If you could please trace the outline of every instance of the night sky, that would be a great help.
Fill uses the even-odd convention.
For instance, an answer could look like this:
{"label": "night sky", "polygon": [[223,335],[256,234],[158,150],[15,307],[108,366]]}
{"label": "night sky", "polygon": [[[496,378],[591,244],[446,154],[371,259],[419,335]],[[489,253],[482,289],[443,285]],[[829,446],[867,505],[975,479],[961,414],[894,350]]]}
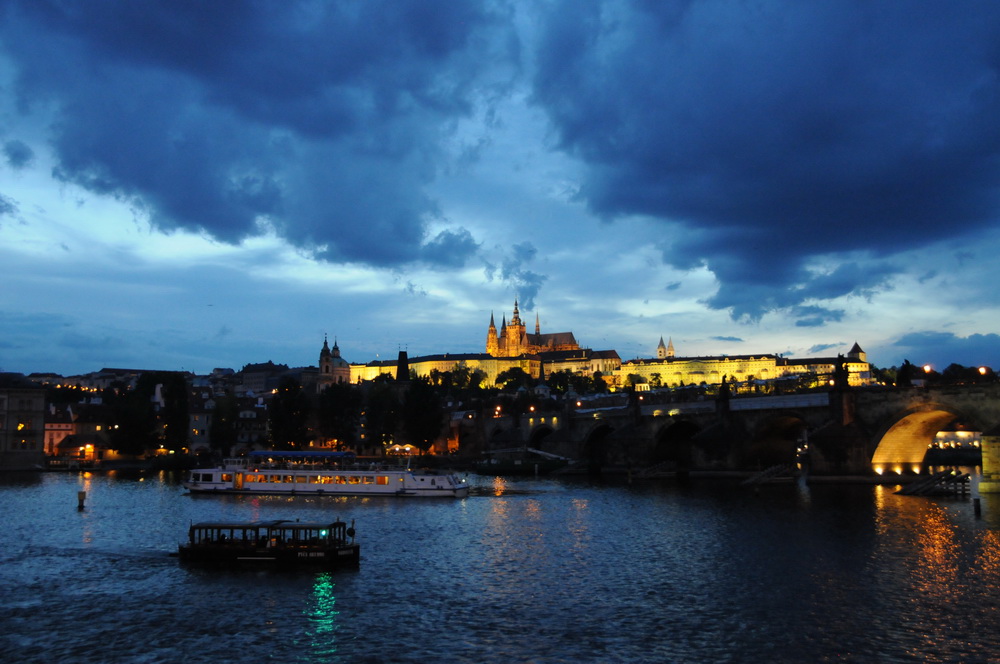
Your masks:
{"label": "night sky", "polygon": [[653,356],[660,337],[671,338],[679,355],[779,353],[795,357],[836,355],[858,342],[877,366],[917,363],[1000,366],[1000,263],[1000,2],[679,1],[467,2],[416,0],[333,2],[0,0],[0,370],[73,374],[113,367],[207,371],[269,360],[294,366],[315,364],[326,334],[352,363],[437,352],[482,352],[490,314],[509,317],[516,296],[530,330],[538,313],[543,332],[573,331],[583,347],[617,350],[623,359]]}

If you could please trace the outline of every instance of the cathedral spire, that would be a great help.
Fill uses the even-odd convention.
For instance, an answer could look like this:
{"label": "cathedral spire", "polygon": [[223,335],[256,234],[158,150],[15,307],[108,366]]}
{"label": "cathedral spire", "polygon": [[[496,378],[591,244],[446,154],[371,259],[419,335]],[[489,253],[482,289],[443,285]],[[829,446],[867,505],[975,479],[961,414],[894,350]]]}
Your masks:
{"label": "cathedral spire", "polygon": [[536,311],[536,316],[535,333],[536,335],[540,335],[540,321],[538,313]]}
{"label": "cathedral spire", "polygon": [[499,341],[493,312],[491,312],[490,322],[487,335],[486,346],[486,353],[495,357],[500,355],[499,346]]}

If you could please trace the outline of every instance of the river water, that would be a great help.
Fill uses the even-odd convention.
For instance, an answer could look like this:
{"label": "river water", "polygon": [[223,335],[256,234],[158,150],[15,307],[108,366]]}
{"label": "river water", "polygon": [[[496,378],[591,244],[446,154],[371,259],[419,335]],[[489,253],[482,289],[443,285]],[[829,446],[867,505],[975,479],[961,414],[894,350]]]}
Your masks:
{"label": "river water", "polygon": [[[1000,497],[984,496],[979,518],[970,499],[897,496],[889,486],[765,486],[756,493],[719,480],[680,485],[660,481],[634,485],[469,477],[481,491],[465,499],[217,497],[188,495],[171,474],[43,474],[0,476],[0,662],[340,662],[344,663],[421,662],[1000,662]],[[171,555],[192,520],[315,519],[355,519],[363,554],[360,569],[331,573],[218,572],[184,568]],[[79,490],[87,491],[85,509],[76,509]]]}

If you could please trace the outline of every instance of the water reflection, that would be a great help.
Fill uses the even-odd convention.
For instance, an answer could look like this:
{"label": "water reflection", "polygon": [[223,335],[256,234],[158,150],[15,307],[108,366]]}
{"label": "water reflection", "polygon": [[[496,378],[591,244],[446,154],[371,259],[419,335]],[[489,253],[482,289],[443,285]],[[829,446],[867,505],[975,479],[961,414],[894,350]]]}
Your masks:
{"label": "water reflection", "polygon": [[[5,515],[5,547],[0,548],[0,653],[29,648],[34,661],[170,661],[181,651],[187,663],[229,661],[237,651],[246,661],[329,662],[428,662],[447,654],[450,661],[492,664],[529,661],[544,664],[615,662],[993,661],[1000,652],[1000,496],[983,498],[983,518],[975,519],[969,499],[900,496],[883,486],[772,486],[753,493],[723,483],[596,485],[559,480],[481,480],[481,493],[458,501],[190,496],[162,477],[149,476],[142,482],[97,474],[0,481],[0,513]],[[292,519],[314,520],[338,516],[357,520],[364,556],[359,570],[346,574],[271,575],[262,571],[226,574],[191,571],[167,557],[192,521]],[[87,509],[76,511],[76,491],[88,487]],[[38,608],[72,606],[72,621],[62,612]]]}
{"label": "water reflection", "polygon": [[340,613],[336,608],[335,585],[331,574],[327,573],[317,574],[312,589],[312,605],[307,614],[310,623],[311,651],[318,661],[327,661],[335,655],[337,651],[336,633],[339,627],[338,621]]}

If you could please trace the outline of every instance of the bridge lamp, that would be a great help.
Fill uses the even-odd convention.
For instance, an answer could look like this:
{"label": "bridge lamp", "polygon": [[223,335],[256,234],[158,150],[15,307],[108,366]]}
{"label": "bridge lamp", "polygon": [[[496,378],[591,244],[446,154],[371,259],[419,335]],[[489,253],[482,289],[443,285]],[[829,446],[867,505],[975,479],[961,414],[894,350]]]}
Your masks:
{"label": "bridge lamp", "polygon": [[978,369],[979,374],[984,376],[987,374],[988,368],[984,366],[980,366]]}
{"label": "bridge lamp", "polygon": [[932,370],[932,366],[929,364],[924,364],[923,369],[926,373],[930,373]]}

